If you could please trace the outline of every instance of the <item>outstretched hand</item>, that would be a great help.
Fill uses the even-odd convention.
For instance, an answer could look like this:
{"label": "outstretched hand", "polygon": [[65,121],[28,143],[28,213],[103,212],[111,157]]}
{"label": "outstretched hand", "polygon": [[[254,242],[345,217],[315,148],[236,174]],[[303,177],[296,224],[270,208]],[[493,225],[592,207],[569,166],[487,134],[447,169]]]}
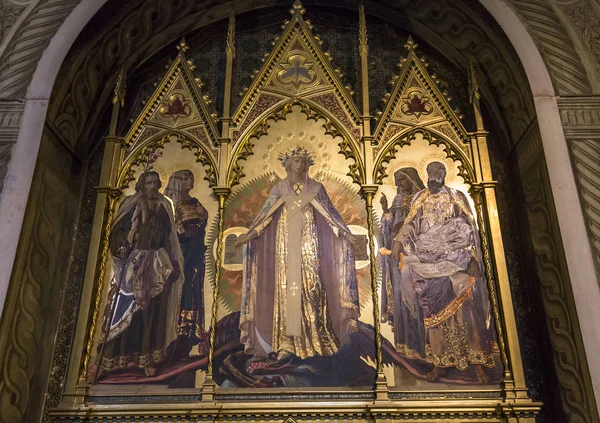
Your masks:
{"label": "outstretched hand", "polygon": [[391,254],[394,259],[398,260],[399,256],[404,253],[402,243],[398,242],[400,241],[395,241],[393,247],[392,252]]}
{"label": "outstretched hand", "polygon": [[383,192],[380,201],[380,203],[382,207],[383,212],[386,213],[389,211],[389,203],[387,197]]}
{"label": "outstretched hand", "polygon": [[240,235],[236,241],[233,245],[233,247],[236,251],[244,245],[258,237],[258,233],[253,230],[244,235]]}
{"label": "outstretched hand", "polygon": [[245,235],[240,235],[237,239],[233,245],[233,249],[236,251],[240,249],[247,241],[245,241]]}

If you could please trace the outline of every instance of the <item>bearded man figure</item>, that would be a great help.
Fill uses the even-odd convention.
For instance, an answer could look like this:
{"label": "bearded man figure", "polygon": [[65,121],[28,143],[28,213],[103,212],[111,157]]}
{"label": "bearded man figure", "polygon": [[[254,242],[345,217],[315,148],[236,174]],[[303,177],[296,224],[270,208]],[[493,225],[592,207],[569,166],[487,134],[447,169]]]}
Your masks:
{"label": "bearded man figure", "polygon": [[127,367],[137,367],[143,369],[145,374],[150,377],[156,375],[156,366],[166,360],[173,349],[169,347],[177,337],[177,318],[179,314],[180,299],[183,282],[183,259],[175,228],[172,207],[169,202],[158,190],[162,186],[158,172],[147,171],[140,175],[135,187],[136,194],[126,197],[121,204],[111,229],[109,244],[113,260],[113,279],[104,318],[105,335],[100,346],[100,373]]}
{"label": "bearded man figure", "polygon": [[427,187],[416,194],[403,226],[396,237],[392,254],[397,257],[405,268],[402,272],[403,284],[403,301],[405,305],[421,312],[425,330],[418,342],[424,346],[425,356],[411,351],[405,353],[412,359],[417,358],[433,365],[433,369],[426,376],[427,380],[434,381],[446,374],[447,369],[454,368],[465,371],[474,366],[476,380],[484,385],[490,381],[485,369],[495,367],[498,347],[483,264],[478,229],[466,197],[463,193],[445,185],[446,169],[441,162],[432,162],[427,166],[428,180]]}

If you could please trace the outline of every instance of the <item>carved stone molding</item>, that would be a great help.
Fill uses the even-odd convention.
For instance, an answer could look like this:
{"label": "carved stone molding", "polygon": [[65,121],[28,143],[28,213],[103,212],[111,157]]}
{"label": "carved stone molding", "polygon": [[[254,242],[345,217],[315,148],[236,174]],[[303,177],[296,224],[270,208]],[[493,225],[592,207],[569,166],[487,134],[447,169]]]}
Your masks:
{"label": "carved stone molding", "polygon": [[8,165],[10,161],[12,150],[12,144],[0,144],[0,192],[2,192],[3,187],[4,183],[4,179],[6,176],[8,169]]}
{"label": "carved stone molding", "polygon": [[[600,77],[600,20],[597,1],[579,0],[556,0],[557,7],[567,16],[567,18],[573,25],[572,29],[583,43],[585,49],[582,53],[589,57],[588,68],[588,72],[593,74],[592,80]],[[596,83],[595,91],[596,93],[598,88]]]}
{"label": "carved stone molding", "polygon": [[590,240],[594,253],[595,265],[597,274],[600,275],[600,167],[600,139],[592,140],[579,140],[571,142],[571,149],[576,170],[579,188],[579,193],[586,219]]}
{"label": "carved stone molding", "polygon": [[27,9],[27,15],[22,15],[18,26],[11,39],[5,40],[0,48],[0,98],[23,98],[30,82],[38,62],[51,39],[67,17],[79,2],[79,0],[39,0],[34,6]]}
{"label": "carved stone molding", "polygon": [[559,18],[555,13],[550,2],[546,0],[509,0],[513,5],[522,22],[528,27],[530,32],[540,49],[558,93],[565,95],[572,94],[592,94],[592,88],[585,69],[572,41]]}
{"label": "carved stone molding", "polygon": [[17,101],[0,101],[0,192],[2,191],[4,179],[8,170],[8,166],[10,159],[13,145],[17,140],[19,130],[24,107],[24,103]]}
{"label": "carved stone molding", "polygon": [[578,184],[579,196],[585,216],[590,242],[594,252],[595,267],[600,281],[600,96],[592,97],[572,97],[559,99],[559,109],[565,135],[569,143]]}
{"label": "carved stone molding", "polygon": [[576,311],[566,262],[562,248],[562,241],[558,224],[538,127],[534,123],[517,147],[517,158],[522,179],[530,230],[530,237],[533,245],[538,276],[540,281],[546,321],[549,332],[553,358],[558,379],[563,408],[572,422],[595,422],[597,418],[595,403]]}
{"label": "carved stone molding", "polygon": [[595,96],[591,97],[572,97],[560,98],[558,101],[559,109],[566,138],[570,140],[577,139],[600,138],[600,96]]}
{"label": "carved stone molding", "polygon": [[0,143],[5,143],[16,142],[21,122],[21,118],[24,110],[24,102],[20,101],[0,101]]}
{"label": "carved stone molding", "polygon": [[35,211],[26,215],[11,279],[1,323],[3,329],[0,336],[0,422],[5,423],[21,423],[35,420],[41,410],[48,374],[57,322],[61,307],[62,290],[68,269],[72,233],[79,195],[69,184],[80,177],[73,163],[69,163],[66,155],[56,152],[62,148],[48,137],[44,137],[28,203],[28,210]]}
{"label": "carved stone molding", "polygon": [[4,40],[9,33],[10,30],[16,22],[19,17],[25,9],[29,2],[30,1],[19,1],[15,2],[13,1],[5,0],[0,3],[0,43]]}
{"label": "carved stone molding", "polygon": [[532,166],[536,166],[537,162],[543,158],[543,148],[539,132],[538,123],[536,119],[529,127],[519,142],[516,149],[517,162],[521,173],[523,174],[527,174]]}

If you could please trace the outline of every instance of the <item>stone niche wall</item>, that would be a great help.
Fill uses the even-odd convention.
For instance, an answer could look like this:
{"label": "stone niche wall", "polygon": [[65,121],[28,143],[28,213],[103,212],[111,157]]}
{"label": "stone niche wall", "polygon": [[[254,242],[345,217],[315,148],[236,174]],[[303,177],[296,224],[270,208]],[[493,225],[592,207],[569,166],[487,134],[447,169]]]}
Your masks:
{"label": "stone niche wall", "polygon": [[[0,385],[0,422],[36,421],[44,409],[58,404],[65,374],[83,276],[102,154],[102,138],[106,132],[109,101],[88,114],[85,133],[90,142],[86,149],[72,148],[72,141],[61,137],[69,131],[55,130],[53,124],[67,121],[68,108],[59,109],[62,90],[57,89],[50,108],[50,117],[43,138],[30,196],[2,325],[14,329],[0,332],[0,368],[8,369],[5,378],[10,384]],[[501,120],[497,112],[508,99],[500,94],[497,104],[487,104],[490,111],[486,125],[491,134],[494,175],[499,182],[500,210],[527,382],[533,398],[547,403],[539,421],[566,421],[565,409],[571,415],[580,414],[580,421],[592,421],[589,414],[590,404],[581,388],[587,385],[582,376],[573,376],[568,369],[571,362],[579,372],[585,373],[585,358],[578,354],[581,342],[576,323],[572,318],[573,305],[568,293],[568,280],[551,197],[537,129],[533,129],[531,137],[522,136],[523,128],[514,131],[508,120]],[[287,6],[278,6],[266,13],[250,12],[239,16],[237,24],[237,55],[234,67],[234,95],[250,82],[249,75],[257,68],[264,53],[270,51],[272,38],[280,33],[280,24],[287,16]],[[357,16],[341,9],[320,10],[311,6],[310,19],[355,92],[360,92]],[[387,88],[386,82],[396,70],[395,62],[405,54],[403,47],[408,31],[369,16],[371,106],[374,113]],[[191,48],[189,55],[197,65],[218,111],[222,105],[224,42],[227,23],[219,22],[185,35]],[[119,127],[124,132],[149,95],[172,55],[175,38],[170,45],[151,54],[128,78],[127,102]],[[460,109],[465,113],[467,127],[473,128],[467,94],[467,74],[438,50],[417,39],[423,52]],[[560,341],[547,329],[557,322],[569,322],[565,330],[572,335]],[[555,289],[565,294],[565,303],[555,304],[545,294]],[[513,152],[500,141],[512,136],[523,140]],[[568,348],[570,363],[563,363],[558,355],[546,352]],[[518,103],[525,115],[529,105]],[[60,74],[64,82],[71,73]],[[560,379],[561,391],[554,389]],[[535,122],[529,121],[529,128],[535,128]]]}

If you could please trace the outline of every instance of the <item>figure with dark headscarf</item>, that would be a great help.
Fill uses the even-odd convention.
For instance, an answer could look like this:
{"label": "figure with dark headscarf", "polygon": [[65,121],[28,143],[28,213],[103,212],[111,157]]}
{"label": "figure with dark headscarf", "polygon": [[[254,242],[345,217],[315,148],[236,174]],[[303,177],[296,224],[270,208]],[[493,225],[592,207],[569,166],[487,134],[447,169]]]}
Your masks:
{"label": "figure with dark headscarf", "polygon": [[381,299],[381,323],[388,323],[393,327],[395,347],[402,351],[415,350],[420,351],[424,349],[418,341],[420,338],[419,333],[423,331],[423,321],[421,313],[417,310],[412,310],[405,306],[402,300],[402,277],[398,258],[391,255],[395,236],[402,226],[411,206],[414,195],[425,187],[416,170],[410,166],[400,169],[394,173],[395,184],[398,189],[390,207],[387,197],[383,195],[380,202],[383,210],[379,240],[380,248],[382,284]]}
{"label": "figure with dark headscarf", "polygon": [[497,366],[498,347],[490,303],[478,229],[465,194],[445,185],[446,169],[441,162],[432,162],[427,166],[428,180],[427,187],[416,194],[404,223],[395,239],[392,256],[399,257],[402,263],[403,292],[403,302],[414,310],[421,310],[425,330],[421,336],[421,344],[425,349],[425,354],[414,354],[410,351],[405,351],[407,358],[422,360],[434,366],[426,376],[430,382],[446,377],[450,369],[459,379],[461,373],[472,369],[478,382],[484,384],[490,382],[488,371]]}
{"label": "figure with dark headscarf", "polygon": [[188,350],[193,346],[200,343],[205,337],[204,322],[204,281],[206,248],[205,243],[205,234],[208,216],[207,211],[197,198],[191,196],[190,192],[194,187],[194,176],[191,170],[185,169],[174,172],[170,177],[164,194],[172,200],[174,209],[175,225],[184,260],[184,282],[182,291],[180,312],[178,318],[178,334],[188,341],[181,347]]}

